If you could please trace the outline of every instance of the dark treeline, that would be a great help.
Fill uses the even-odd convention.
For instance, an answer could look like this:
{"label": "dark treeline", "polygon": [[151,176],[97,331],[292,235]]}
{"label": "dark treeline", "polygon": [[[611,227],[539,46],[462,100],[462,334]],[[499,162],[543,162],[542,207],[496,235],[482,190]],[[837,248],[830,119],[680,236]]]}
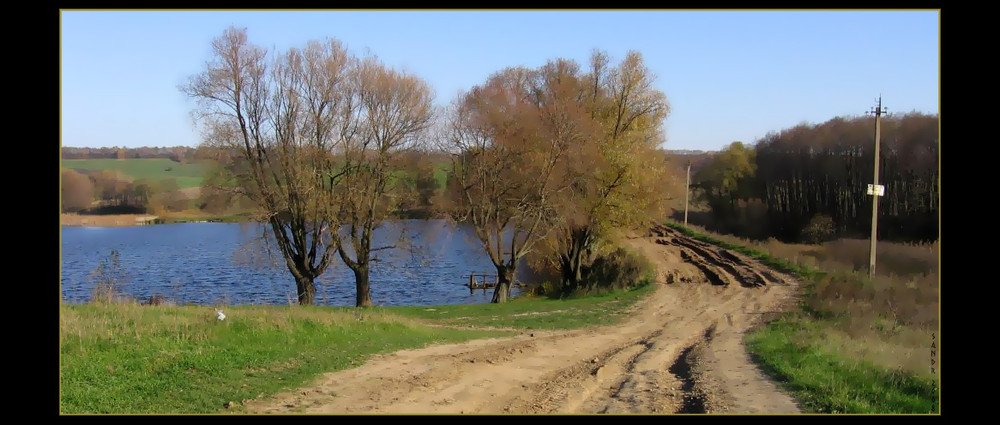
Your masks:
{"label": "dark treeline", "polygon": [[[873,183],[875,120],[871,117],[837,118],[818,125],[801,125],[765,136],[751,149],[735,142],[722,152],[713,164],[700,172],[696,182],[711,207],[716,228],[749,237],[775,237],[784,241],[817,242],[838,237],[867,237],[871,231],[872,196],[867,194],[867,185]],[[939,120],[937,116],[912,113],[897,117],[882,117],[879,183],[885,186],[885,195],[880,199],[878,239],[911,242],[936,240],[938,236],[939,184]]]}
{"label": "dark treeline", "polygon": [[198,151],[196,148],[180,146],[172,147],[144,147],[135,148],[113,147],[88,148],[90,147],[61,147],[61,159],[152,159],[156,158],[171,159],[179,162],[196,157]]}

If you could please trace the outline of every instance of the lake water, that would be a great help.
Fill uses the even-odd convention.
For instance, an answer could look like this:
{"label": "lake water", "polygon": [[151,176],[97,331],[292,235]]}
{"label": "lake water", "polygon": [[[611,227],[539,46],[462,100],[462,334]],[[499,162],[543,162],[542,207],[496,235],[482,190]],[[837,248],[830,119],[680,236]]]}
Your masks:
{"label": "lake water", "polygon": [[[261,237],[264,228],[258,224],[214,223],[186,223],[132,227],[61,227],[61,287],[63,300],[72,303],[89,302],[93,283],[90,274],[113,250],[118,250],[122,269],[129,275],[123,292],[139,300],[158,294],[179,303],[243,305],[287,305],[296,298],[294,280],[273,244],[276,259],[270,259]],[[467,286],[470,272],[495,274],[495,270],[470,226],[451,224],[443,220],[402,220],[376,229],[373,245],[389,245],[403,235],[410,248],[379,251],[380,261],[373,263],[370,277],[372,303],[378,305],[436,305],[490,302],[492,290],[470,292]],[[353,272],[337,259],[317,281],[316,305],[353,306],[355,301],[355,286]]]}

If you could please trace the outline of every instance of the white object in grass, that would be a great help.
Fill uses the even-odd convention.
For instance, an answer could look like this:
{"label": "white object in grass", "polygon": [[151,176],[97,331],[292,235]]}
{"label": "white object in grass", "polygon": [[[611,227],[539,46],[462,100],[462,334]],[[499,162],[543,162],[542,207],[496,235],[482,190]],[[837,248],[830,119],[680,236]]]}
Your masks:
{"label": "white object in grass", "polygon": [[226,316],[225,315],[221,310],[216,310],[217,316],[220,321],[225,319]]}

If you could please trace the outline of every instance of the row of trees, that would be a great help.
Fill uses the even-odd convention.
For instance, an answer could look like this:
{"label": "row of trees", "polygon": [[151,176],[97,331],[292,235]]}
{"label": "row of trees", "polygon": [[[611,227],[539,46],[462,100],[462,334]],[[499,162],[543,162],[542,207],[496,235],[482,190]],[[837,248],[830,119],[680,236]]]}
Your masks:
{"label": "row of trees", "polygon": [[180,89],[200,102],[198,110],[206,136],[206,145],[213,148],[230,185],[219,185],[217,190],[227,190],[254,202],[258,220],[267,224],[291,274],[295,277],[299,304],[313,304],[315,297],[314,280],[328,268],[336,254],[356,274],[356,306],[371,306],[368,277],[373,253],[390,247],[372,247],[373,230],[396,209],[402,188],[393,172],[398,155],[415,144],[415,138],[428,127],[431,117],[431,92],[426,83],[413,76],[386,67],[373,57],[353,58],[338,41],[310,42],[304,47],[272,54],[248,42],[246,29],[229,28],[212,43],[213,59],[203,71]]}
{"label": "row of trees", "polygon": [[124,176],[121,172],[112,170],[86,170],[64,169],[61,173],[61,189],[62,211],[72,213],[78,212],[109,211],[144,212],[186,209],[190,200],[178,190],[178,186],[174,178],[157,181],[145,179],[134,179]]}
{"label": "row of trees", "polygon": [[[752,147],[737,143],[729,145],[714,161],[696,174],[695,182],[710,205],[720,229],[760,237],[774,236],[789,241],[816,241],[816,236],[810,228],[826,221],[829,225],[824,237],[866,237],[871,231],[872,196],[867,194],[867,185],[872,183],[874,170],[874,117],[836,118],[818,125],[801,125],[765,136]],[[939,121],[937,116],[911,113],[882,119],[879,183],[885,185],[885,196],[880,198],[878,238],[901,241],[930,241],[938,238],[939,184]],[[748,214],[754,223],[741,222]]]}
{"label": "row of trees", "polygon": [[[520,67],[504,69],[456,99],[449,110],[433,114],[431,89],[422,79],[386,66],[373,57],[354,58],[336,41],[314,42],[283,52],[269,52],[248,42],[245,29],[230,28],[212,43],[213,59],[180,90],[198,100],[197,114],[206,137],[203,145],[221,166],[211,190],[251,200],[260,221],[266,224],[296,283],[299,304],[313,304],[315,294],[314,280],[328,268],[336,255],[355,273],[357,306],[371,305],[368,275],[377,252],[394,246],[372,246],[373,230],[400,210],[433,204],[452,219],[472,224],[497,271],[499,283],[493,302],[506,302],[519,260],[534,251],[537,260],[560,268],[566,289],[578,284],[615,230],[661,215],[663,197],[658,190],[662,161],[646,163],[663,141],[662,122],[670,110],[664,95],[652,86],[653,77],[635,51],[614,67],[605,53],[595,52],[586,71],[573,61],[558,59],[536,69]],[[426,160],[430,150],[451,159],[446,190],[435,195],[434,163]]]}
{"label": "row of trees", "polygon": [[102,147],[98,148],[80,147],[61,147],[61,159],[149,159],[158,158],[171,159],[179,162],[183,162],[198,156],[198,150],[195,148],[180,146],[170,147],[144,147],[135,148],[117,147]]}

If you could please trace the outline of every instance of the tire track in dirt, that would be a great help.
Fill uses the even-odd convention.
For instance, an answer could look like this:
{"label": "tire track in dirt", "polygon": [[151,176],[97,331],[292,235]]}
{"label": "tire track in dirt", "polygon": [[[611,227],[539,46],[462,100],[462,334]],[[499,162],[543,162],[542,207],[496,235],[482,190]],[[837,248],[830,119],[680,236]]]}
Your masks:
{"label": "tire track in dirt", "polygon": [[[692,367],[698,363],[697,354],[692,355],[692,351],[700,345],[696,344],[685,348],[681,354],[670,368],[669,371],[675,375],[683,382],[681,389],[683,392],[683,404],[675,413],[688,414],[707,413],[704,390],[697,385],[697,381],[692,374]],[[705,331],[704,340],[698,343],[703,344],[711,340],[715,327],[714,325]]]}
{"label": "tire track in dirt", "polygon": [[[756,287],[770,284],[789,285],[793,279],[773,271],[755,260],[738,253],[688,237],[676,230],[667,226],[656,224],[652,233],[665,238],[669,238],[672,243],[688,250],[688,260],[695,262],[701,262],[706,259],[709,264],[725,269],[730,276],[739,276],[741,285],[745,287]],[[656,243],[662,243],[658,239]]]}
{"label": "tire track in dirt", "polygon": [[[246,403],[249,413],[428,413],[531,414],[566,413],[655,413],[724,412],[785,413],[798,411],[793,402],[758,372],[750,361],[742,344],[742,334],[761,318],[761,312],[782,310],[795,297],[794,281],[737,254],[704,246],[665,226],[654,226],[646,237],[634,236],[625,242],[642,252],[657,266],[656,292],[635,305],[623,324],[568,331],[537,331],[507,338],[479,340],[400,351],[371,358],[361,367],[326,374],[305,388]],[[713,272],[719,280],[740,285],[711,285]],[[759,286],[759,281],[789,284]]]}

